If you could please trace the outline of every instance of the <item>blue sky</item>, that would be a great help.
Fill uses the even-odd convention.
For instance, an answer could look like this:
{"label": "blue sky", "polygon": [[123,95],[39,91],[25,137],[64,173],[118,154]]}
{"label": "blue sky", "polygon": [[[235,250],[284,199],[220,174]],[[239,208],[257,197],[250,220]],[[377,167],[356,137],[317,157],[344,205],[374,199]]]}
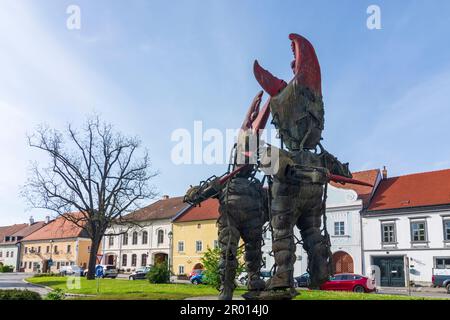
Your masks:
{"label": "blue sky", "polygon": [[[204,128],[234,128],[240,125],[248,105],[259,88],[252,75],[252,62],[257,58],[264,67],[286,80],[291,80],[290,62],[292,58],[288,33],[295,32],[306,36],[315,46],[321,64],[326,115],[324,146],[343,161],[349,161],[352,171],[388,166],[390,176],[450,167],[450,151],[448,139],[450,135],[450,15],[449,1],[224,1],[111,1],[1,0],[0,5],[0,142],[2,146],[0,161],[0,225],[26,221],[31,214],[40,219],[46,214],[40,210],[28,210],[19,195],[19,186],[25,182],[29,162],[35,160],[45,162],[45,157],[27,147],[25,135],[43,122],[60,129],[68,122],[80,125],[88,113],[97,112],[126,134],[138,135],[150,152],[154,167],[162,173],[155,182],[161,194],[182,195],[188,185],[214,174],[223,174],[225,165],[174,165],[171,161],[171,133],[178,128],[193,129],[194,120],[202,120]],[[81,30],[66,29],[66,8],[73,3],[81,8]],[[367,7],[372,4],[380,5],[382,30],[370,30],[366,28]]]}

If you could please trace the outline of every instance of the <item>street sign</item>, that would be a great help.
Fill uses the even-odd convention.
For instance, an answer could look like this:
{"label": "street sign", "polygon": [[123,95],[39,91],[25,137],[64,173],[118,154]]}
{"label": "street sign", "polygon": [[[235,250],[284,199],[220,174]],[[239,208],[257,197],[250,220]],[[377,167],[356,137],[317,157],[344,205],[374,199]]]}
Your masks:
{"label": "street sign", "polygon": [[50,268],[53,264],[53,261],[54,260],[50,259],[48,261],[48,265]]}
{"label": "street sign", "polygon": [[103,266],[99,265],[97,267],[96,265],[95,272],[95,276],[98,278],[102,277],[104,273],[103,272]]}

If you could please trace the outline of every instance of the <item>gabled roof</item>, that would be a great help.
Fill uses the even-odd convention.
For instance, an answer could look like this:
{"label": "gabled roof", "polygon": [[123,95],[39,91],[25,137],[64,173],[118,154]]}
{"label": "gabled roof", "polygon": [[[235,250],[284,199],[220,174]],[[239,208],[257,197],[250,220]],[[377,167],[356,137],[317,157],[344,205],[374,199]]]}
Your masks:
{"label": "gabled roof", "polygon": [[337,188],[348,189],[354,190],[357,194],[359,199],[361,199],[363,203],[363,207],[366,208],[369,204],[370,199],[374,189],[381,174],[379,169],[373,169],[369,170],[355,172],[352,173],[354,179],[355,179],[372,184],[374,187],[350,184],[342,184],[334,182],[330,182],[330,184]]}
{"label": "gabled roof", "polygon": [[434,206],[450,204],[450,169],[444,170],[412,174],[384,179],[380,183],[371,201],[368,211],[375,211],[384,210]]}
{"label": "gabled roof", "polygon": [[[81,227],[66,219],[61,216],[53,220],[38,230],[25,237],[22,241],[41,240],[62,239],[69,238],[86,237],[86,233]],[[70,213],[73,215],[81,215],[81,213]]]}
{"label": "gabled roof", "polygon": [[127,220],[135,222],[144,221],[156,220],[161,219],[171,219],[175,217],[178,213],[186,209],[189,205],[183,202],[183,197],[175,197],[173,198],[161,199],[150,205],[129,214],[123,217],[122,220]]}
{"label": "gabled roof", "polygon": [[38,221],[40,222],[36,222],[30,225],[28,224],[23,228],[16,232],[17,233],[12,234],[13,237],[22,237],[22,238],[26,237],[31,234],[35,232],[44,226],[45,226],[45,222],[43,221]]}
{"label": "gabled roof", "polygon": [[5,237],[10,236],[11,236],[15,233],[27,227],[29,225],[25,223],[23,224],[15,224],[13,225],[0,227],[0,244],[2,244],[8,243],[8,244],[13,243],[15,242],[5,242]]}
{"label": "gabled roof", "polygon": [[211,220],[217,220],[219,216],[219,200],[211,198],[201,203],[201,206],[191,207],[177,217],[172,221],[175,223],[192,221]]}

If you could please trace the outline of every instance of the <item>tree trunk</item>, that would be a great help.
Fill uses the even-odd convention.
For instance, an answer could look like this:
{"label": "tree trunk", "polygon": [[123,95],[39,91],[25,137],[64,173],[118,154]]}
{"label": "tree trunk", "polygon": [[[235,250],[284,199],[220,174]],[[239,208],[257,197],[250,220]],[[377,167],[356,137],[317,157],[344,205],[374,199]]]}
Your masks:
{"label": "tree trunk", "polygon": [[87,280],[94,280],[95,278],[95,268],[97,264],[97,256],[98,250],[100,246],[101,241],[101,237],[97,236],[90,240],[92,241],[91,246],[91,251],[90,251],[88,267]]}

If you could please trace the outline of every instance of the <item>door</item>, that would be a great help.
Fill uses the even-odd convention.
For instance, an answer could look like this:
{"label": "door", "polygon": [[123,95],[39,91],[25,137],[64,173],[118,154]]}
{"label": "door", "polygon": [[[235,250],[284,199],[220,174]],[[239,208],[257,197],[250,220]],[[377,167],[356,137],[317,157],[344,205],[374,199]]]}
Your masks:
{"label": "door", "polygon": [[403,256],[397,256],[393,257],[373,257],[373,264],[378,266],[380,269],[380,285],[390,287],[404,287],[405,285],[404,260]]}
{"label": "door", "polygon": [[354,272],[353,259],[347,252],[342,251],[338,251],[333,254],[332,258],[334,270],[335,274],[346,273],[352,273]]}

